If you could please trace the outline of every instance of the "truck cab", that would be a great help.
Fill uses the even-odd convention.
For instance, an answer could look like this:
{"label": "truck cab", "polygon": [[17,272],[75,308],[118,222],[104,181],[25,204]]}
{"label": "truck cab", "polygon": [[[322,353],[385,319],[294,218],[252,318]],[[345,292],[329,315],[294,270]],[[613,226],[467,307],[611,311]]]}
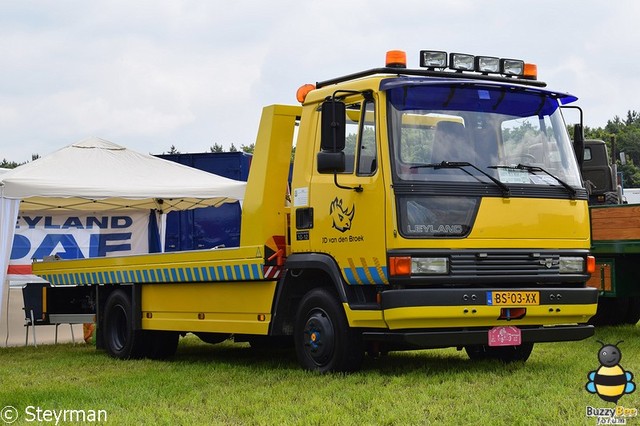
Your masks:
{"label": "truck cab", "polygon": [[[390,347],[418,347],[465,346],[470,356],[496,355],[505,359],[526,359],[534,341],[581,339],[593,332],[583,325],[595,311],[597,295],[583,285],[589,276],[589,226],[587,197],[559,106],[576,100],[573,96],[544,89],[539,81],[445,72],[427,63],[424,72],[391,67],[320,83],[304,99],[292,186],[291,245],[286,267],[314,263],[327,274],[325,281],[338,281],[337,292],[352,326],[364,328],[363,339]],[[487,340],[491,330],[513,325],[519,327],[523,344],[497,348]],[[421,60],[436,53],[422,52]],[[449,66],[456,67],[454,55]]]}
{"label": "truck cab", "polygon": [[585,183],[590,189],[589,200],[590,205],[613,204],[619,204],[619,199],[617,191],[617,184],[610,162],[607,147],[604,141],[595,139],[586,139],[584,149],[584,160],[581,168],[581,172]]}

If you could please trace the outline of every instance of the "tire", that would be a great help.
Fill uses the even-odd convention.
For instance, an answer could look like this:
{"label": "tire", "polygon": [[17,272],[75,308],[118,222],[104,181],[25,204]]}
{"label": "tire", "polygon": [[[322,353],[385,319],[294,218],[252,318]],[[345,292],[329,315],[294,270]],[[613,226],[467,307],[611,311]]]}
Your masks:
{"label": "tire", "polygon": [[231,335],[226,333],[201,332],[193,333],[204,342],[210,344],[217,344],[229,339]]}
{"label": "tire", "polygon": [[299,363],[303,369],[322,373],[331,372],[351,372],[360,369],[364,356],[364,350],[361,333],[349,327],[347,320],[342,307],[335,295],[325,289],[314,289],[305,295],[302,300],[296,316],[294,328],[294,343]]}
{"label": "tire", "polygon": [[468,346],[465,346],[465,350],[469,358],[473,361],[481,361],[489,358],[486,345],[472,345]]}
{"label": "tire", "polygon": [[615,192],[607,192],[603,195],[605,196],[605,204],[607,205],[620,204],[618,194]]}
{"label": "tire", "polygon": [[525,362],[529,357],[533,349],[534,344],[531,342],[525,342],[518,346],[510,346],[492,347],[485,345],[478,345],[466,346],[465,350],[470,359],[474,361],[489,359],[495,359],[507,363],[520,361]]}
{"label": "tire", "polygon": [[589,324],[596,326],[612,326],[624,324],[628,315],[629,307],[629,298],[623,297],[599,297],[597,311],[595,315],[589,320]]}
{"label": "tire", "polygon": [[633,297],[629,297],[629,303],[627,312],[625,318],[625,323],[628,324],[633,325],[637,324],[640,319],[640,297],[636,296],[631,296]]}
{"label": "tire", "polygon": [[169,331],[157,331],[154,330],[150,331],[144,331],[145,339],[147,342],[147,347],[145,352],[145,356],[151,359],[158,360],[163,360],[171,357],[176,354],[179,338],[179,332]]}
{"label": "tire", "polygon": [[130,297],[122,290],[115,290],[109,296],[105,304],[104,333],[103,337],[105,350],[113,357],[120,359],[133,359],[142,358],[145,354],[146,344],[144,331],[140,330],[133,330],[133,315]]}

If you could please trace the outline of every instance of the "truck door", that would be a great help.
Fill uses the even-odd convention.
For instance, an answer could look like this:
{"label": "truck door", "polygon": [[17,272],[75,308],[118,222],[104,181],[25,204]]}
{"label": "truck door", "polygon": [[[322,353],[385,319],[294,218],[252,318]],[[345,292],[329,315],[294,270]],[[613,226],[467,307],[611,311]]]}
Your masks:
{"label": "truck door", "polygon": [[[376,105],[372,95],[345,98],[345,145],[343,150],[345,161],[344,171],[337,173],[320,173],[316,167],[312,175],[309,191],[309,205],[313,211],[313,228],[309,229],[310,250],[328,254],[336,261],[346,282],[353,285],[386,284],[385,211],[385,198],[377,122]],[[321,150],[319,142],[316,153]]]}

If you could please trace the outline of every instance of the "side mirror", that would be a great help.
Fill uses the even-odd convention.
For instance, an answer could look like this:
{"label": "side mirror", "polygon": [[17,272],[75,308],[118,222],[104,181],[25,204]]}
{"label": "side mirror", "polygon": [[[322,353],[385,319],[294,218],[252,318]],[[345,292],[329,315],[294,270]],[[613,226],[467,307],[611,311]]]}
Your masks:
{"label": "side mirror", "polygon": [[346,110],[345,103],[338,100],[333,99],[323,102],[321,110],[322,117],[321,126],[321,151],[339,152],[343,151],[345,147],[345,118]]}
{"label": "side mirror", "polygon": [[573,145],[579,167],[581,168],[584,162],[584,158],[585,144],[582,124],[574,124],[574,140]]}
{"label": "side mirror", "polygon": [[322,151],[317,154],[317,169],[319,173],[340,173],[345,171],[346,165],[345,159],[345,155],[343,151],[333,152]]}

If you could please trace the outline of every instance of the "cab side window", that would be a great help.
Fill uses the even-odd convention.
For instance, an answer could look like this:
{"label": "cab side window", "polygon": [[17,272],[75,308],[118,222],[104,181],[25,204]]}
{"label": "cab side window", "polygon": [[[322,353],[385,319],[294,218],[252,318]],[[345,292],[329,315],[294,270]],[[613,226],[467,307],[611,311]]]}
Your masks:
{"label": "cab side window", "polygon": [[347,105],[346,111],[345,132],[345,147],[344,151],[346,164],[344,173],[349,174],[353,174],[356,157],[356,149],[359,130],[360,103]]}
{"label": "cab side window", "polygon": [[365,101],[361,116],[360,125],[360,131],[357,175],[368,176],[375,174],[377,167],[376,125],[375,124],[375,105],[373,101]]}
{"label": "cab side window", "polygon": [[375,103],[371,100],[358,103],[354,103],[347,106],[346,113],[346,123],[345,128],[346,134],[344,151],[346,160],[346,167],[344,173],[353,173],[355,169],[358,176],[370,176],[374,174],[377,169],[376,125],[375,120]]}

